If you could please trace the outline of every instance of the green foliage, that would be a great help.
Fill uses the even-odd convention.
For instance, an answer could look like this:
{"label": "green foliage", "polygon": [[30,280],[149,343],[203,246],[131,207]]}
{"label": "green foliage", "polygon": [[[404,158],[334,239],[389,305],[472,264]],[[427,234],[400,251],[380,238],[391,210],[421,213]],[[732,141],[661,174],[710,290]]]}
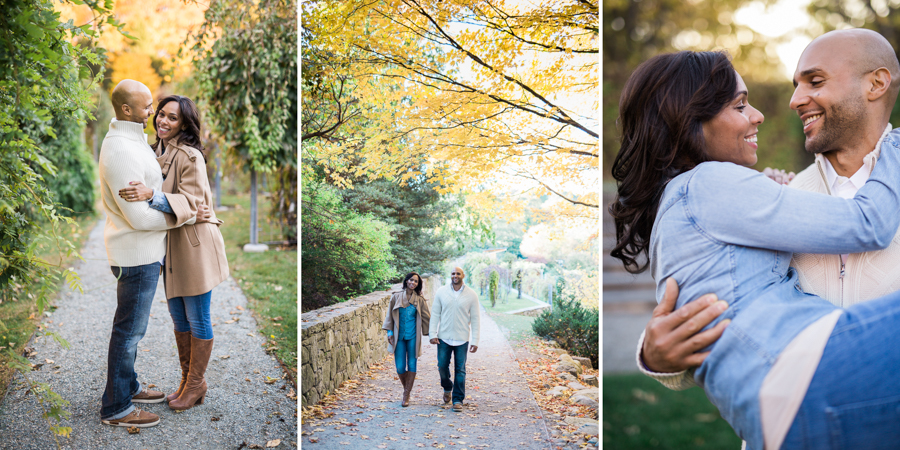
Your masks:
{"label": "green foliage", "polygon": [[[42,242],[49,242],[62,253],[72,254],[75,246],[56,232],[62,223],[71,224],[73,220],[62,215],[52,189],[54,181],[62,179],[59,170],[73,167],[65,158],[54,160],[55,148],[48,141],[67,140],[82,127],[84,118],[91,118],[92,93],[104,74],[91,74],[90,65],[103,65],[104,51],[93,44],[101,26],[108,25],[120,31],[122,25],[112,15],[112,1],[77,1],[93,10],[93,23],[77,26],[71,21],[63,23],[51,0],[15,0],[4,2],[0,22],[0,107],[0,301],[18,298],[34,301],[40,314],[47,306],[52,294],[63,280],[74,289],[81,290],[77,273],[48,263],[37,255]],[[68,435],[70,428],[58,426],[68,413],[63,409],[67,403],[46,386],[28,381],[27,374],[32,369],[27,360],[9,351],[8,366],[22,374],[40,400],[43,413],[54,435]],[[65,187],[57,185],[59,198],[77,205],[80,199]],[[93,189],[93,182],[87,182],[87,189]],[[80,160],[75,166],[84,166]]]}
{"label": "green foliage", "polygon": [[598,367],[599,357],[599,310],[584,307],[575,297],[559,297],[554,301],[552,311],[546,310],[539,315],[532,324],[534,333],[539,336],[555,340],[561,347],[577,356],[589,358],[594,367]]}
{"label": "green foliage", "polygon": [[205,22],[191,38],[196,39],[195,54],[196,75],[206,110],[216,129],[230,145],[230,151],[255,171],[268,173],[278,167],[297,165],[297,35],[296,18],[297,4],[295,0],[265,0],[250,2],[235,0],[224,0],[210,3],[205,15]]}
{"label": "green foliage", "polygon": [[386,180],[377,180],[366,183],[355,184],[353,188],[340,191],[346,204],[360,214],[370,214],[391,225],[393,239],[390,246],[394,259],[393,265],[398,276],[414,271],[420,273],[440,271],[440,264],[450,256],[449,244],[451,237],[439,227],[448,219],[455,215],[455,209],[460,205],[443,197],[435,189],[435,185],[420,178],[405,184],[399,184]]}
{"label": "green foliage", "polygon": [[371,292],[383,286],[384,281],[398,275],[392,265],[393,256],[390,249],[392,226],[369,215],[361,215],[344,205],[337,189],[309,176],[304,178],[301,200],[302,216],[301,227],[302,233],[301,262],[302,266],[301,281],[302,310],[307,311],[348,299],[352,296]]}
{"label": "green foliage", "polygon": [[57,169],[55,176],[43,175],[55,199],[63,208],[60,213],[69,216],[81,213],[92,213],[95,199],[94,183],[95,179],[95,164],[84,143],[83,128],[75,120],[65,117],[54,119],[54,127],[56,138],[48,138],[42,143],[41,147],[47,158]]}
{"label": "green foliage", "polygon": [[499,275],[496,270],[492,270],[490,274],[489,281],[489,297],[491,302],[491,306],[494,307],[496,306],[496,302],[499,292]]}

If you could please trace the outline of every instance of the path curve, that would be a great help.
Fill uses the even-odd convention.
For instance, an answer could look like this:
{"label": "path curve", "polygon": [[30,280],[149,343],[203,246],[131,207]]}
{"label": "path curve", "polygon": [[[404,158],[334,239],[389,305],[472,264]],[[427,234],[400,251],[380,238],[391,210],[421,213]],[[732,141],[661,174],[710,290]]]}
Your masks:
{"label": "path curve", "polygon": [[393,357],[389,356],[382,365],[372,371],[372,376],[361,380],[358,386],[326,410],[336,413],[330,418],[308,420],[301,425],[303,450],[358,449],[383,449],[400,450],[424,448],[525,450],[551,448],[550,437],[541,412],[519,366],[513,351],[500,329],[481,307],[481,341],[477,352],[468,354],[466,369],[466,405],[463,412],[454,412],[441,399],[443,391],[437,370],[436,347],[423,340],[422,356],[417,361],[418,370],[410,407],[400,407],[402,389],[395,370]]}
{"label": "path curve", "polygon": [[[104,217],[93,229],[82,251],[83,260],[75,267],[86,292],[82,295],[65,287],[56,301],[58,309],[42,321],[68,341],[70,347],[67,351],[49,337],[38,337],[28,344],[37,351],[30,361],[44,366],[28,375],[34,380],[49,383],[52,389],[71,403],[67,409],[72,415],[61,424],[72,428],[71,438],[59,438],[63,449],[160,449],[179,448],[202,449],[236,449],[244,443],[264,447],[268,442],[280,439],[279,449],[297,447],[297,402],[286,396],[292,389],[277,361],[263,350],[265,339],[257,332],[256,323],[246,305],[248,301],[231,277],[213,290],[211,309],[215,342],[207,374],[209,389],[205,403],[181,413],[170,410],[165,403],[137,406],[162,416],[158,426],[141,430],[139,434],[129,434],[125,427],[111,427],[100,423],[100,401],[105,385],[108,346],[116,304],[115,279],[110,270],[103,241]],[[161,277],[146,334],[140,343],[135,367],[142,385],[155,384],[157,389],[169,393],[176,389],[180,374],[172,324],[165,301]],[[16,377],[0,405],[0,449],[49,449],[57,447],[47,425],[41,418],[40,407],[32,394],[25,392],[22,377]]]}

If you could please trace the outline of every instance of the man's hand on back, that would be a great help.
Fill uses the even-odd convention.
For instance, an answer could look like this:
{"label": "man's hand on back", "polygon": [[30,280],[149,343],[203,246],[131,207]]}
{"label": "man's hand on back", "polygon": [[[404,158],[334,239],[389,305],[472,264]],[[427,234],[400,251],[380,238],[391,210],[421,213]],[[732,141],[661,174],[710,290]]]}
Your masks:
{"label": "man's hand on back", "polygon": [[674,311],[678,294],[678,286],[674,279],[666,279],[666,291],[662,300],[654,310],[653,315],[645,329],[645,335],[641,353],[641,359],[646,367],[653,372],[664,373],[680,372],[689,368],[699,366],[710,352],[696,353],[700,350],[710,345],[720,337],[730,321],[725,319],[714,327],[700,333],[697,332],[710,323],[728,307],[725,301],[716,301],[715,294],[708,294]]}
{"label": "man's hand on back", "polygon": [[438,338],[433,338],[428,341],[432,344],[437,345],[439,342]]}

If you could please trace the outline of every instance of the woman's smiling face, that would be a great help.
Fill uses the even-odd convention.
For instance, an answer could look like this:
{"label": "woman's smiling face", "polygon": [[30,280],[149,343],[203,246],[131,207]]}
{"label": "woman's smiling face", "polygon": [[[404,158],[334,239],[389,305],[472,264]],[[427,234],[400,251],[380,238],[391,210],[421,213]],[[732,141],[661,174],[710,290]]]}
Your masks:
{"label": "woman's smiling face", "polygon": [[156,119],[156,128],[159,138],[165,141],[170,140],[178,135],[182,130],[182,120],[180,107],[177,101],[170,101],[161,108]]}
{"label": "woman's smiling face", "polygon": [[739,74],[735,73],[738,85],[735,99],[730,102],[712,119],[702,125],[707,154],[713,160],[733,163],[748,167],[754,165],[757,161],[757,140],[758,126],[764,121],[764,116],[749,104],[747,88]]}

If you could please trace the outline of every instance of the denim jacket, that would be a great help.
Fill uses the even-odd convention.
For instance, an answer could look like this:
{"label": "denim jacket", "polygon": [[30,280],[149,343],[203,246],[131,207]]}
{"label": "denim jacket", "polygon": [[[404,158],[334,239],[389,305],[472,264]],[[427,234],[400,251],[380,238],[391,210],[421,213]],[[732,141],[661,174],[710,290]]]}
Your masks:
{"label": "denim jacket", "polygon": [[843,199],[822,194],[802,191],[777,184],[759,172],[730,163],[706,162],[670,180],[663,193],[651,235],[649,254],[651,272],[657,284],[657,300],[663,297],[666,278],[672,277],[679,283],[680,291],[676,308],[707,293],[714,293],[730,305],[707,329],[724,319],[733,320],[720,339],[707,349],[712,352],[694,373],[695,380],[739,436],[748,442],[748,448],[764,448],[759,413],[758,392],[766,375],[780,353],[803,328],[837,308],[830,303],[800,290],[796,273],[789,265],[793,252],[836,254],[882,249],[889,245],[900,223],[900,132],[893,130],[883,142],[881,158],[868,181],[853,199]]}

